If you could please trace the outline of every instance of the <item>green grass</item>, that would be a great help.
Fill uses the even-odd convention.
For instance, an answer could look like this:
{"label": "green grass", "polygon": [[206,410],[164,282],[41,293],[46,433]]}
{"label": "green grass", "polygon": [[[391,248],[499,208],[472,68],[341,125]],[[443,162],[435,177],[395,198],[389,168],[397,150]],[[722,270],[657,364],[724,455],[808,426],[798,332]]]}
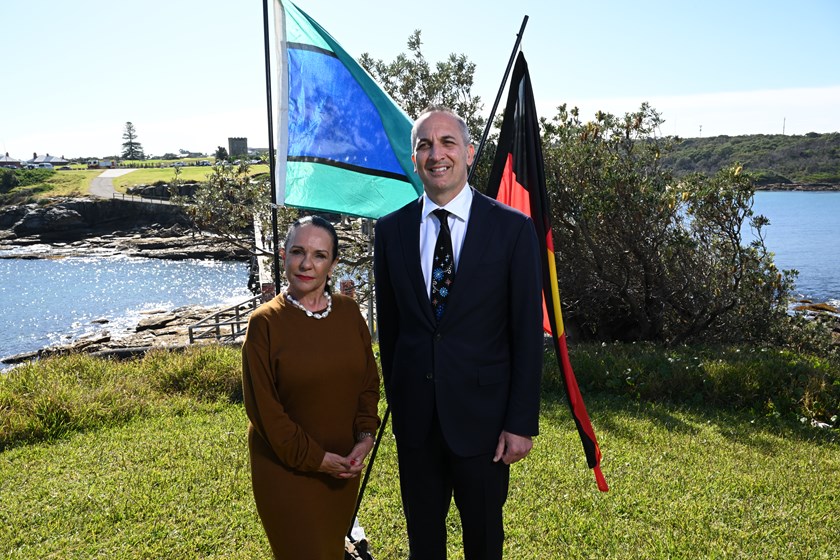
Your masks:
{"label": "green grass", "polygon": [[[53,197],[82,196],[87,194],[92,180],[106,170],[75,169],[55,171],[34,170],[38,179],[15,188],[0,197],[0,205],[9,204],[20,204]],[[171,182],[175,175],[175,168],[151,168],[147,169],[139,169],[128,174],[112,178],[112,183],[116,191],[125,192],[128,187],[143,184],[152,184],[158,181]],[[205,182],[212,169],[206,166],[187,166],[181,168],[181,179],[190,182]],[[267,164],[250,165],[250,174],[267,173],[269,169]],[[17,173],[32,173],[32,171],[21,171]]]}
{"label": "green grass", "polygon": [[[800,354],[786,349],[752,346],[747,347],[712,345],[677,346],[665,349],[649,343],[617,344],[582,344],[574,346],[574,368],[583,387],[590,391],[607,392],[645,401],[667,400],[674,403],[699,404],[748,410],[759,416],[765,415],[812,419],[836,425],[840,411],[840,364],[826,358]],[[551,359],[546,362],[546,383],[560,389],[560,375],[555,361]]]}
{"label": "green grass", "polygon": [[[143,184],[149,185],[159,181],[171,182],[175,177],[175,168],[152,168],[148,169],[139,169],[127,174],[112,178],[112,183],[117,191],[123,191],[128,187]],[[182,181],[193,182],[205,182],[208,176],[212,171],[212,167],[182,167],[180,175]]]}
{"label": "green grass", "polygon": [[[175,168],[152,168],[150,169],[139,169],[130,173],[113,178],[112,183],[116,190],[123,192],[129,187],[141,184],[152,184],[158,181],[162,181],[169,182],[175,179]],[[189,182],[206,182],[208,175],[212,172],[212,168],[208,167],[195,167],[187,166],[181,168],[181,180]],[[260,164],[250,166],[250,174],[264,173],[268,172],[268,165]]]}
{"label": "green grass", "polygon": [[50,186],[47,196],[78,196],[87,194],[92,179],[100,174],[102,170],[71,170],[69,171],[57,171],[51,178],[48,183]]}
{"label": "green grass", "polygon": [[102,171],[86,170],[79,170],[61,171],[36,169],[38,170],[21,170],[16,172],[20,180],[20,185],[0,197],[0,205],[9,204],[21,204],[52,197],[81,196],[87,194],[91,181]]}
{"label": "green grass", "polygon": [[[270,558],[251,494],[245,433],[247,424],[238,383],[238,350],[206,346],[181,354],[155,352],[136,362],[114,363],[85,356],[58,358],[11,371],[0,379],[0,439],[6,446],[0,457],[0,558],[79,558]],[[513,467],[506,521],[505,559],[839,558],[840,538],[836,530],[840,491],[840,448],[837,430],[816,430],[784,416],[756,415],[754,411],[726,412],[712,405],[668,404],[599,392],[583,392],[604,455],[603,470],[611,489],[606,495],[598,492],[562,394],[548,370],[541,414],[541,433],[530,456]],[[394,441],[389,431],[383,442],[360,515],[378,559],[404,558],[408,553],[400,504]],[[43,426],[38,437],[13,437],[8,419],[30,419],[29,431]],[[463,558],[455,508],[450,517],[450,558]],[[584,387],[589,368],[584,360],[577,372]],[[614,348],[620,362],[632,350]]]}

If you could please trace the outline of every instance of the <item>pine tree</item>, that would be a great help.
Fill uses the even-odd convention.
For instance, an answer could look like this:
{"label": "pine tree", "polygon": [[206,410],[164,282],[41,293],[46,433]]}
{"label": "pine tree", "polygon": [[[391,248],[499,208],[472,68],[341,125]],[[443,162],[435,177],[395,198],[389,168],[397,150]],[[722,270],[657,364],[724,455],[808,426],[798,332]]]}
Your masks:
{"label": "pine tree", "polygon": [[125,123],[125,129],[122,137],[125,141],[123,143],[122,158],[128,160],[143,160],[145,157],[142,146],[137,140],[137,134],[134,126],[131,121]]}

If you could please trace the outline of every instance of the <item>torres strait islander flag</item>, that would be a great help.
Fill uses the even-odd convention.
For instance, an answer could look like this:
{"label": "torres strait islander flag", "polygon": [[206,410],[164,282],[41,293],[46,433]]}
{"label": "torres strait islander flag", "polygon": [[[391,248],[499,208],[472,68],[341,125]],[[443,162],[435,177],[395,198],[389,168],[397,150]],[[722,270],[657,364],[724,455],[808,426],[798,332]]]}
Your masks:
{"label": "torres strait islander flag", "polygon": [[552,335],[570,406],[584,449],[589,467],[593,469],[599,490],[606,492],[608,487],[600,468],[601,453],[569,359],[560,303],[549,209],[539,128],[530,79],[524,55],[520,52],[515,63],[496,154],[489,182],[487,195],[519,210],[532,218],[538,235],[542,257],[544,328],[547,333]]}
{"label": "torres strait islander flag", "polygon": [[274,7],[279,89],[278,109],[277,204],[372,218],[377,218],[401,207],[422,194],[422,185],[413,170],[410,149],[411,120],[358,63],[315,21],[291,2],[284,0],[275,0]]}

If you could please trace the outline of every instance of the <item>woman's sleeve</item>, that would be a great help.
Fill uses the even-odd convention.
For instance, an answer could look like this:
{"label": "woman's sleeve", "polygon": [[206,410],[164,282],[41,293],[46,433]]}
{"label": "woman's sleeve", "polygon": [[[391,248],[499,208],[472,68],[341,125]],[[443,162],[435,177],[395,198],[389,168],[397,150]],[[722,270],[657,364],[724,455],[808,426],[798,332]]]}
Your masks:
{"label": "woman's sleeve", "polygon": [[254,430],[271,448],[281,463],[294,470],[306,472],[313,472],[318,470],[326,453],[304,430],[287,415],[277,392],[277,379],[283,371],[272,371],[270,356],[270,317],[265,314],[255,314],[250,318],[242,351],[243,393],[246,412]]}
{"label": "woman's sleeve", "polygon": [[380,380],[376,362],[372,351],[370,334],[367,324],[359,313],[359,329],[366,356],[366,365],[362,388],[358,401],[358,408],[354,425],[355,433],[364,432],[370,432],[375,433],[380,423],[380,419],[378,415],[378,404],[380,392]]}

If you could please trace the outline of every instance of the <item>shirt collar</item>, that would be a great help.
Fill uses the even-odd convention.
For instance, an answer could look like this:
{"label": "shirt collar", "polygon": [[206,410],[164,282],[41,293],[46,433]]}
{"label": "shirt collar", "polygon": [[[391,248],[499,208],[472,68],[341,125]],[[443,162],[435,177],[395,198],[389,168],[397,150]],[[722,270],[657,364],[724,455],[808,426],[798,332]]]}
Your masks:
{"label": "shirt collar", "polygon": [[429,198],[425,193],[422,195],[423,207],[421,221],[423,221],[435,210],[439,208],[444,208],[457,218],[464,222],[467,221],[473,197],[472,188],[467,183],[458,195],[443,207],[439,206]]}

